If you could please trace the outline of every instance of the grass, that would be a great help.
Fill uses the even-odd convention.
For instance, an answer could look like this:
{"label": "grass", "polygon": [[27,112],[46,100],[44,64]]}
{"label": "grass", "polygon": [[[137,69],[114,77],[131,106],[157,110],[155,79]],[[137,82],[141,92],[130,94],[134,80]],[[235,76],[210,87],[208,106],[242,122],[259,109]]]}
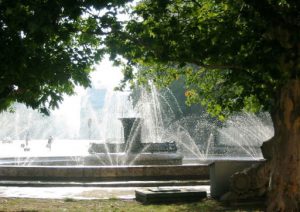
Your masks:
{"label": "grass", "polygon": [[73,211],[84,212],[88,211],[103,212],[169,212],[204,212],[227,211],[263,211],[258,209],[241,209],[237,208],[231,209],[226,208],[216,201],[210,199],[206,199],[198,202],[192,203],[158,204],[160,205],[144,205],[138,202],[131,200],[129,201],[113,199],[105,200],[78,200],[67,198],[60,200],[56,199],[40,199],[18,198],[0,198],[0,211],[18,211],[22,212],[37,211],[44,211],[42,212],[51,211],[59,212],[62,211]]}

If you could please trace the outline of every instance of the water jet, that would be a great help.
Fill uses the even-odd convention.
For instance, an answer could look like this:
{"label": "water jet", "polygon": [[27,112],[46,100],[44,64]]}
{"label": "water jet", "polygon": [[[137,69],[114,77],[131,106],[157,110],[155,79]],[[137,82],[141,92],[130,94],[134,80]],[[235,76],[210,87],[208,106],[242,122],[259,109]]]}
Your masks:
{"label": "water jet", "polygon": [[[76,122],[82,125],[76,124],[77,131],[69,130],[64,120],[52,119],[55,127],[51,129],[45,125],[46,121],[24,107],[20,105],[20,111],[16,110],[15,118],[8,121],[10,114],[5,114],[1,117],[5,126],[0,127],[5,129],[6,135],[3,130],[0,135],[4,139],[0,151],[0,169],[1,179],[68,180],[78,180],[82,181],[97,180],[140,180],[175,179],[179,180],[198,179],[209,179],[208,163],[218,160],[258,160],[262,158],[259,147],[262,142],[272,136],[273,131],[269,124],[263,123],[260,118],[247,114],[236,116],[221,126],[204,115],[194,114],[185,116],[179,108],[177,102],[175,108],[171,108],[167,100],[176,101],[172,96],[167,98],[162,96],[154,87],[150,92],[143,91],[141,98],[134,107],[128,100],[128,95],[112,93],[107,93],[105,104],[102,112],[95,112],[96,108],[83,101],[78,113],[82,115],[82,120]],[[24,152],[19,145],[24,142],[27,131],[31,132],[29,143],[30,151]],[[54,136],[50,151],[46,146],[49,135]],[[36,123],[36,128],[27,128],[26,122]],[[54,129],[62,128],[58,137],[54,132]],[[85,128],[88,133],[77,133]],[[7,137],[11,137],[11,142],[4,142]],[[101,118],[97,119],[91,114]],[[257,130],[265,132],[260,134]],[[62,134],[64,129],[67,134]],[[40,124],[42,129],[37,128]],[[25,117],[29,118],[24,122]]]}

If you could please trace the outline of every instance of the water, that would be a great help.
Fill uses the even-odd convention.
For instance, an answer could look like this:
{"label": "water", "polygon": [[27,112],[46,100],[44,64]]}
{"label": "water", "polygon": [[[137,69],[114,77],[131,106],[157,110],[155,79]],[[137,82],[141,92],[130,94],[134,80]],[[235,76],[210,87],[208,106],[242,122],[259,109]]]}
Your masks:
{"label": "water", "polygon": [[136,105],[136,108],[143,121],[142,130],[142,140],[151,142],[170,142],[175,141],[179,152],[184,155],[184,161],[188,163],[193,162],[226,158],[245,159],[262,159],[260,147],[263,142],[271,138],[274,133],[273,127],[269,113],[262,113],[257,115],[245,113],[234,115],[224,123],[222,123],[205,113],[194,113],[184,114],[181,109],[177,100],[170,90],[163,92],[159,92],[152,86],[150,90],[142,90],[140,99]]}
{"label": "water", "polygon": [[0,156],[3,157],[53,157],[55,156],[59,157],[64,156],[84,156],[89,155],[88,150],[89,145],[90,141],[86,140],[69,140],[65,139],[59,140],[54,140],[51,149],[47,148],[47,140],[41,139],[36,139],[34,140],[29,140],[29,146],[28,144],[29,151],[24,151],[24,148],[21,147],[22,144],[25,144],[24,140],[15,140],[10,143],[4,143],[0,144],[1,148],[0,149]]}
{"label": "water", "polygon": [[[269,115],[265,113],[258,116],[251,114],[241,114],[233,116],[225,123],[221,123],[204,113],[193,113],[185,114],[173,93],[169,90],[160,92],[153,86],[149,89],[141,88],[138,100],[133,104],[129,97],[130,92],[117,92],[106,89],[90,89],[74,97],[68,97],[59,110],[53,112],[50,117],[45,117],[38,113],[19,104],[15,105],[16,113],[2,113],[0,117],[0,147],[0,157],[4,158],[13,157],[26,157],[30,158],[37,157],[59,157],[66,156],[71,157],[88,156],[91,143],[105,144],[105,149],[98,156],[102,161],[105,154],[106,159],[99,164],[108,165],[115,165],[134,164],[141,154],[147,154],[147,148],[141,149],[139,154],[130,154],[134,141],[129,141],[122,150],[121,144],[125,143],[122,125],[119,118],[138,117],[142,120],[136,128],[141,130],[141,142],[146,143],[165,143],[176,142],[177,148],[177,153],[183,156],[183,163],[197,163],[204,160],[209,160],[229,158],[260,159],[262,156],[259,147],[263,142],[273,136],[274,132]],[[51,148],[47,148],[47,141],[50,135],[54,138]],[[116,150],[112,151],[108,144],[116,145]],[[131,132],[131,139],[134,135],[138,132]],[[26,147],[26,137],[29,143]]]}

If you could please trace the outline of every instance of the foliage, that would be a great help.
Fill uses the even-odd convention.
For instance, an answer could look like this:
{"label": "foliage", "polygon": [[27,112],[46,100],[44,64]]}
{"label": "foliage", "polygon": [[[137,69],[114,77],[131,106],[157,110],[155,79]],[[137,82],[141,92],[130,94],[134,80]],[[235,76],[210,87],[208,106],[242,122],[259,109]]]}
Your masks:
{"label": "foliage", "polygon": [[103,54],[101,47],[101,37],[120,26],[116,21],[117,8],[125,3],[121,0],[108,1],[52,0],[36,1],[32,0],[20,1],[0,0],[0,59],[1,63],[0,70],[0,111],[7,109],[14,102],[21,102],[48,115],[50,109],[58,107],[58,103],[63,100],[63,94],[70,95],[74,93],[74,85],[80,85],[86,87],[90,84],[89,74],[95,61],[100,60]]}
{"label": "foliage", "polygon": [[[283,0],[279,1],[265,0],[240,0],[236,1],[224,0],[169,0],[165,1],[153,0],[141,0],[132,11],[130,20],[124,28],[109,35],[105,42],[113,60],[121,56],[126,59],[125,78],[131,80],[136,76],[141,83],[150,78],[159,85],[167,85],[181,75],[185,76],[187,84],[186,95],[190,103],[199,102],[205,106],[209,112],[224,120],[232,111],[251,110],[249,111],[272,110],[274,106],[274,100],[278,91],[284,83],[299,76],[300,62],[299,51],[300,29],[300,2],[295,0]],[[133,67],[146,66],[146,70],[138,71]]]}
{"label": "foliage", "polygon": [[300,2],[295,0],[282,0],[278,1],[266,0],[240,0],[236,1],[204,0],[141,0],[130,12],[130,18],[128,22],[118,20],[118,12],[128,11],[125,4],[131,0],[98,1],[92,0],[80,1],[60,0],[30,1],[17,1],[1,0],[0,5],[0,59],[1,63],[0,74],[0,111],[7,109],[14,102],[20,102],[47,114],[49,109],[57,107],[64,94],[74,94],[74,85],[90,86],[89,73],[94,62],[100,60],[104,53],[108,52],[117,65],[125,58],[126,62],[124,83],[137,78],[140,83],[144,83],[149,79],[161,86],[167,85],[183,76],[186,80],[186,95],[189,103],[202,103],[208,111],[222,119],[233,111],[248,110],[253,111],[273,109],[277,91],[286,81],[299,76],[299,44]]}

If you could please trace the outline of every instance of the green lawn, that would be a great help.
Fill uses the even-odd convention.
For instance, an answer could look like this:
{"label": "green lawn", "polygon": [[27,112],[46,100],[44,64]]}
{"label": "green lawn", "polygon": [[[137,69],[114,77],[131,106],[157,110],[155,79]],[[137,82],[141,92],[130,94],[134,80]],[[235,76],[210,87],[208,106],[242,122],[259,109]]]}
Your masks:
{"label": "green lawn", "polygon": [[182,212],[186,211],[191,212],[204,212],[209,211],[213,212],[218,211],[263,211],[256,208],[252,209],[242,209],[236,208],[232,209],[226,208],[216,201],[208,199],[194,203],[181,203],[171,204],[149,205],[144,205],[132,200],[128,201],[111,199],[109,200],[82,200],[66,199],[62,200],[44,199],[15,198],[0,198],[0,211],[49,211],[53,212],[66,211],[74,211],[83,212],[87,211],[108,212],[158,212]]}

